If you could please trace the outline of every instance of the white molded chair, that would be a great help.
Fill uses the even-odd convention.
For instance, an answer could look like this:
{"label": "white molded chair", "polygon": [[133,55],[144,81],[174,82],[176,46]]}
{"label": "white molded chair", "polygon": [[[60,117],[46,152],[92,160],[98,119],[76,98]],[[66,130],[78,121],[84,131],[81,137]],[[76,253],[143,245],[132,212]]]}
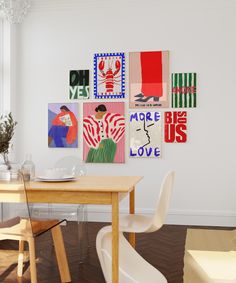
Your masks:
{"label": "white molded chair", "polygon": [[236,283],[236,251],[233,250],[229,251],[211,251],[191,250],[187,250],[185,255],[184,276],[184,283]]}
{"label": "white molded chair", "polygon": [[183,283],[236,283],[236,230],[208,229],[188,229],[185,244],[184,267],[184,272]]}
{"label": "white molded chair", "polygon": [[[119,283],[167,283],[167,281],[163,274],[155,268],[145,260],[138,254],[124,237],[123,233],[119,233]],[[112,230],[111,226],[106,226],[101,229],[98,233],[96,240],[96,247],[99,259],[105,279],[106,283],[112,283]]]}
{"label": "white molded chair", "polygon": [[167,173],[162,182],[158,201],[155,213],[153,216],[135,215],[137,214],[120,215],[120,231],[125,232],[142,233],[146,233],[153,232],[161,228],[164,223],[167,213],[169,206],[173,185],[175,173],[173,170]]}

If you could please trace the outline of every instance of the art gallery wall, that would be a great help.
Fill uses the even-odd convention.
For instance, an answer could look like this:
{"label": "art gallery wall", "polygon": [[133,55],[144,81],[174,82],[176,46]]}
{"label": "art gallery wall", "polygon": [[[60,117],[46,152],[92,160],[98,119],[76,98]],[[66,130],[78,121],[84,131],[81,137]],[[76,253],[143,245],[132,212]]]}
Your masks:
{"label": "art gallery wall", "polygon": [[[176,171],[174,190],[167,222],[181,224],[236,225],[236,208],[235,203],[236,195],[235,170],[236,166],[235,131],[235,107],[236,103],[235,86],[236,47],[235,30],[236,20],[235,16],[236,4],[234,0],[195,0],[149,0],[145,1],[123,0],[118,1],[108,0],[80,0],[55,1],[39,0],[33,2],[30,12],[22,25],[15,27],[16,79],[16,90],[14,100],[18,125],[15,148],[17,161],[22,162],[26,153],[32,153],[37,172],[52,166],[57,159],[66,155],[75,155],[82,158],[82,101],[79,107],[79,149],[53,149],[47,147],[47,104],[54,102],[69,102],[69,70],[93,69],[93,54],[101,52],[126,52],[127,69],[126,76],[126,92],[128,97],[128,51],[170,50],[170,72],[196,72],[198,77],[198,108],[188,110],[188,141],[184,144],[163,144],[161,159],[133,159],[128,157],[129,145],[129,128],[127,119],[126,144],[126,164],[91,164],[87,166],[88,174],[108,175],[140,175],[144,177],[137,187],[136,196],[136,206],[138,213],[153,213],[162,178],[168,170],[172,169]],[[90,211],[90,220],[109,220],[108,207],[91,206]],[[119,101],[125,101],[126,114],[129,114],[128,98]],[[121,205],[122,212],[128,208],[125,200]],[[91,74],[91,95],[93,87]]]}

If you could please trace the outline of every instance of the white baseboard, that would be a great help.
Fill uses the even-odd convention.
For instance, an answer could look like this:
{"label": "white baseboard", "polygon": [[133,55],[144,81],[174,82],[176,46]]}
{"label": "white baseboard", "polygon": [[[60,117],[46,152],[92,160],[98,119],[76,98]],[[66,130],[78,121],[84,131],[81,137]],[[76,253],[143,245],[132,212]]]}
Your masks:
{"label": "white baseboard", "polygon": [[[185,225],[213,226],[236,227],[236,212],[216,211],[205,211],[183,210],[170,210],[167,217],[166,224]],[[107,208],[101,208],[98,207],[94,208],[88,208],[88,221],[106,222],[111,221],[111,209]],[[136,209],[137,214],[151,215],[155,214],[153,209]],[[120,209],[120,214],[128,213],[128,209]]]}
{"label": "white baseboard", "polygon": [[168,224],[187,225],[213,226],[234,227],[236,227],[236,212],[232,211],[224,211],[206,210],[202,211],[198,210],[171,210],[168,214],[167,221],[166,221]]}
{"label": "white baseboard", "polygon": [[[204,211],[192,210],[170,210],[167,217],[166,224],[185,225],[215,226],[232,227],[236,227],[236,212],[232,211],[218,211],[208,210]],[[87,206],[87,217],[88,221],[95,222],[111,222],[111,207],[107,206]],[[76,205],[68,206],[60,205],[56,205],[53,209],[53,216],[60,218],[66,218],[67,212],[69,212],[70,216],[68,220],[76,221],[77,217],[76,210],[78,206]],[[153,209],[136,209],[137,214],[151,215],[155,214]],[[128,213],[128,209],[120,208],[120,214]],[[39,213],[38,216],[43,217],[43,216],[47,217],[47,211],[44,209],[44,213]],[[34,205],[38,214],[37,209],[46,208],[45,206],[39,205]]]}

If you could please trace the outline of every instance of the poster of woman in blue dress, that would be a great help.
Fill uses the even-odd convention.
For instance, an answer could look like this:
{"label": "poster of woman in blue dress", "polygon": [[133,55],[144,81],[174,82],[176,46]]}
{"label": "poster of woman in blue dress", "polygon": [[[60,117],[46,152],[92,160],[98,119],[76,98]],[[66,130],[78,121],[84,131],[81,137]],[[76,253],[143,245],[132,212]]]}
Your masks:
{"label": "poster of woman in blue dress", "polygon": [[78,123],[77,119],[78,115],[78,103],[49,103],[48,108],[48,146],[55,148],[64,148],[62,147],[70,148],[74,148],[78,147]]}

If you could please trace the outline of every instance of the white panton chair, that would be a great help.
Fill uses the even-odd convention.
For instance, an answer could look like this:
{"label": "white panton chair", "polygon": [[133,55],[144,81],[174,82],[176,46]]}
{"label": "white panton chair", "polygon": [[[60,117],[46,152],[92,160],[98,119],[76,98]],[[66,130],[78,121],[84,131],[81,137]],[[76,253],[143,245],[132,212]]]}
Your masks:
{"label": "white panton chair", "polygon": [[167,213],[169,206],[173,185],[175,173],[174,171],[169,171],[166,175],[163,180],[161,186],[159,197],[156,208],[154,216],[148,216],[132,214],[122,215],[120,217],[120,231],[125,232],[141,233],[145,233],[153,232],[161,228],[164,223]]}
{"label": "white panton chair", "polygon": [[[155,268],[150,264],[136,252],[126,239],[121,231],[119,234],[119,283],[167,283],[166,279],[160,271]],[[99,259],[106,283],[112,283],[112,231],[111,226],[106,226],[101,229],[98,233],[96,240],[96,247]]]}

